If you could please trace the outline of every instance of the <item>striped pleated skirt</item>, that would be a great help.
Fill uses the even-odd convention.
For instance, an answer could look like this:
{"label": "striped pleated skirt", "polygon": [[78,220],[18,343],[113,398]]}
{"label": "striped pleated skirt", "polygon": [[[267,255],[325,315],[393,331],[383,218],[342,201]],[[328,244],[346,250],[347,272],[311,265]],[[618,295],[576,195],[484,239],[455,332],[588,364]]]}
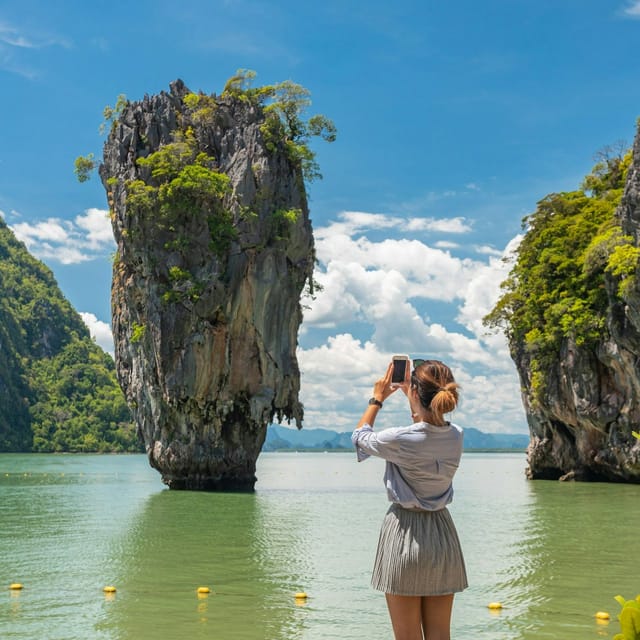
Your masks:
{"label": "striped pleated skirt", "polygon": [[437,511],[417,511],[405,509],[397,504],[392,504],[384,519],[380,533],[371,583],[374,589],[395,595],[422,596],[451,594],[464,590],[468,585],[463,555],[455,526],[447,508]]}

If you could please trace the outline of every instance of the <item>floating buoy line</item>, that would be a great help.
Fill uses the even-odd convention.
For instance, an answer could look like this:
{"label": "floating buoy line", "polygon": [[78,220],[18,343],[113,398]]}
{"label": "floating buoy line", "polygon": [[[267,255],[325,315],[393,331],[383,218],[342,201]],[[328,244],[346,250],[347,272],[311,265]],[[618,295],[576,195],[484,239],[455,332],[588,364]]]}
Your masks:
{"label": "floating buoy line", "polygon": [[[211,593],[211,589],[207,586],[198,586],[196,592],[200,595],[205,595]],[[102,590],[105,594],[113,594],[117,592],[117,588],[112,585],[105,585]],[[23,584],[15,582],[9,585],[9,590],[14,591],[19,591],[23,589]],[[300,596],[306,598],[306,594],[296,594],[296,597]]]}

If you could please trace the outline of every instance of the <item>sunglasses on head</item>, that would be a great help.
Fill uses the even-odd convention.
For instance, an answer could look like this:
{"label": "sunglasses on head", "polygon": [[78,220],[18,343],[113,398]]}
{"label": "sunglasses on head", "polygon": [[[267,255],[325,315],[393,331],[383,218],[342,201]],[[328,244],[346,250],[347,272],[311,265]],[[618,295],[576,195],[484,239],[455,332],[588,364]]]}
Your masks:
{"label": "sunglasses on head", "polygon": [[417,379],[415,373],[417,368],[426,362],[426,359],[417,358],[412,360],[413,367],[413,371],[411,373],[411,384],[412,388],[417,386]]}

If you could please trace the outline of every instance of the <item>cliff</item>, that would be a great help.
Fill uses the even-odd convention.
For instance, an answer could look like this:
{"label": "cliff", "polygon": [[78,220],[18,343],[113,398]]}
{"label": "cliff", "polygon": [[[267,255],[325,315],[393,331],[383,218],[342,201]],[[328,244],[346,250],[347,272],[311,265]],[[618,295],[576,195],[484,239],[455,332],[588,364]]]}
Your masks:
{"label": "cliff", "polygon": [[530,431],[527,474],[529,478],[640,482],[640,443],[631,432],[640,430],[640,289],[637,270],[640,253],[640,133],[630,154],[602,157],[579,191],[548,196],[538,204],[537,212],[525,220],[526,233],[510,278],[504,285],[506,292],[489,319],[491,323],[505,322],[511,351],[521,382],[522,396]]}
{"label": "cliff", "polygon": [[282,103],[265,107],[264,96],[274,97],[273,88],[250,90],[237,82],[220,96],[191,93],[179,79],[165,92],[126,104],[114,122],[105,145],[100,174],[110,202],[117,253],[113,271],[112,313],[117,375],[144,440],[150,462],[170,488],[204,490],[251,490],[255,482],[255,463],[265,438],[267,424],[275,418],[293,420],[300,427],[304,412],[298,397],[300,381],[296,353],[298,328],[302,318],[300,299],[304,287],[311,285],[315,250],[304,185],[304,167],[314,167],[313,156],[299,134],[305,124],[294,114],[297,133],[277,112]]}
{"label": "cliff", "polygon": [[92,341],[87,328],[79,315],[61,293],[51,271],[42,263],[33,257],[0,217],[0,452],[136,451],[140,448],[130,414],[116,380],[113,360]]}

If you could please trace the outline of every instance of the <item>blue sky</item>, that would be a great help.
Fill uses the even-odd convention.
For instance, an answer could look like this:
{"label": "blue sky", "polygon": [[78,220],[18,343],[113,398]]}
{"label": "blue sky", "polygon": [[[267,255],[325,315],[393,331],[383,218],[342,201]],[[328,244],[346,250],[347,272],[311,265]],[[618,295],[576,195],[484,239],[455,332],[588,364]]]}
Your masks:
{"label": "blue sky", "polygon": [[[487,431],[526,432],[517,376],[502,336],[486,336],[480,320],[493,304],[506,273],[501,257],[517,242],[521,221],[547,193],[575,189],[593,164],[593,154],[606,145],[632,140],[640,111],[639,0],[431,0],[398,2],[327,0],[321,3],[237,0],[103,2],[6,0],[0,6],[0,213],[32,252],[52,269],[64,293],[83,316],[100,344],[111,351],[109,298],[113,242],[106,214],[106,198],[97,178],[81,186],[73,175],[74,158],[92,151],[99,157],[103,141],[98,131],[103,108],[123,93],[132,101],[165,89],[178,76],[193,90],[221,92],[226,79],[241,67],[257,71],[257,85],[292,79],[312,91],[312,112],[332,117],[339,131],[336,143],[315,145],[324,178],[308,188],[320,264],[315,277],[326,287],[307,311],[301,332],[299,356],[307,426],[350,431],[370,395],[370,388],[394,352],[435,357],[448,361],[463,386],[463,400],[454,420]],[[379,422],[382,426],[407,419],[403,398],[391,397]]]}

